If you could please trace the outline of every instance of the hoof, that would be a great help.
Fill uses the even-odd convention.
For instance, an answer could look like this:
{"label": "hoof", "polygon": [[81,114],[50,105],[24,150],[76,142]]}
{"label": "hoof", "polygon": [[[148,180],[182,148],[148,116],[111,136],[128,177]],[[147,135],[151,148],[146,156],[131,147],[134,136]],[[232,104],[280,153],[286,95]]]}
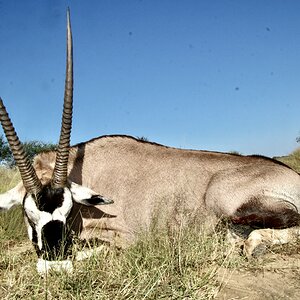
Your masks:
{"label": "hoof", "polygon": [[267,250],[267,246],[264,244],[258,244],[260,245],[256,246],[252,252],[252,257],[256,258],[265,254]]}

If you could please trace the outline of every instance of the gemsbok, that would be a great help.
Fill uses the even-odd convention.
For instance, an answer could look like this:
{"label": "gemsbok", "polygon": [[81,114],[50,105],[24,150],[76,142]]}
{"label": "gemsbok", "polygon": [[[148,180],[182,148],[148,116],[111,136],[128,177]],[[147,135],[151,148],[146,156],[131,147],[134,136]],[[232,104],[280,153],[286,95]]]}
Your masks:
{"label": "gemsbok", "polygon": [[67,15],[67,60],[64,105],[60,138],[57,151],[44,152],[36,156],[32,164],[27,157],[0,98],[0,119],[22,179],[18,185],[0,196],[0,210],[7,210],[16,205],[22,205],[29,237],[33,244],[38,257],[37,268],[41,275],[51,269],[73,270],[70,255],[73,233],[81,239],[97,238],[109,244],[125,247],[134,241],[141,228],[147,229],[151,222],[154,213],[159,210],[158,217],[171,222],[180,222],[183,214],[189,218],[197,217],[203,224],[211,220],[215,222],[220,218],[225,218],[235,226],[248,225],[253,229],[244,242],[244,253],[250,257],[260,245],[286,243],[297,237],[300,220],[300,176],[294,171],[280,162],[262,156],[244,156],[225,153],[179,149],[139,140],[129,136],[104,136],[70,147],[73,99],[73,73],[72,40],[69,11]]}

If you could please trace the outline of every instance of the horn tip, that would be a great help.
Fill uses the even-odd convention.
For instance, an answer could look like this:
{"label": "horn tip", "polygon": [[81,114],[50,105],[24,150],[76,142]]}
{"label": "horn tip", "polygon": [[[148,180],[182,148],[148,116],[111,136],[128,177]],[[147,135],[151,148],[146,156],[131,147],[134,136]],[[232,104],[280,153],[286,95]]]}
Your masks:
{"label": "horn tip", "polygon": [[67,7],[67,21],[69,25],[70,22],[70,7]]}

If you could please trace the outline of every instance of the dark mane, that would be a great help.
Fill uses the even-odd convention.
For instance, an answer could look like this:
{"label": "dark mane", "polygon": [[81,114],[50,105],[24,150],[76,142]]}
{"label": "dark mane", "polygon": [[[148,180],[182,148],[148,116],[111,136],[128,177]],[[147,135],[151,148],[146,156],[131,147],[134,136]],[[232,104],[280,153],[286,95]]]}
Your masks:
{"label": "dark mane", "polygon": [[93,138],[85,142],[82,142],[74,145],[71,147],[81,147],[86,144],[92,143],[97,140],[101,139],[110,138],[119,138],[130,139],[136,141],[140,143],[149,144],[166,148],[173,148],[154,142],[153,142],[139,138],[128,135],[117,134],[113,134],[111,135],[104,135]]}

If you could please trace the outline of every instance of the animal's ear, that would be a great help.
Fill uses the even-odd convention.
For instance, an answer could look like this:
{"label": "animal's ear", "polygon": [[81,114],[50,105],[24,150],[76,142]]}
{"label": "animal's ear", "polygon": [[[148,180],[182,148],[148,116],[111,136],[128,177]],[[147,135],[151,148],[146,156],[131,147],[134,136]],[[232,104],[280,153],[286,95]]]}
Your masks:
{"label": "animal's ear", "polygon": [[75,183],[71,182],[70,188],[72,195],[74,201],[80,204],[81,204],[89,206],[99,205],[110,204],[114,203],[114,201],[98,194],[92,190],[86,187],[79,185]]}
{"label": "animal's ear", "polygon": [[17,186],[10,190],[0,195],[0,211],[3,210],[8,210],[14,206],[23,204],[22,203],[25,195],[25,189],[21,181]]}

